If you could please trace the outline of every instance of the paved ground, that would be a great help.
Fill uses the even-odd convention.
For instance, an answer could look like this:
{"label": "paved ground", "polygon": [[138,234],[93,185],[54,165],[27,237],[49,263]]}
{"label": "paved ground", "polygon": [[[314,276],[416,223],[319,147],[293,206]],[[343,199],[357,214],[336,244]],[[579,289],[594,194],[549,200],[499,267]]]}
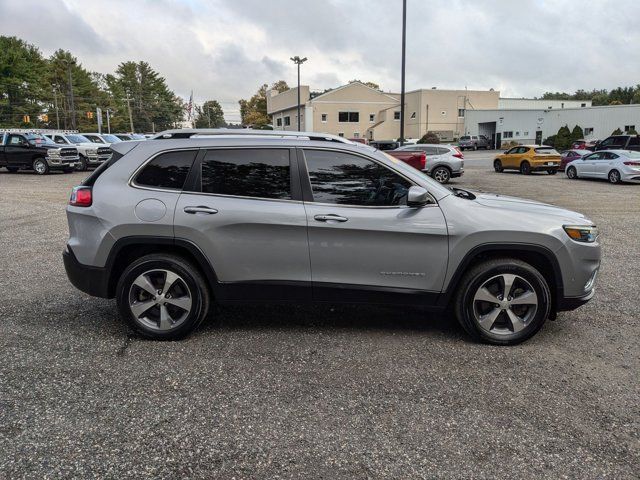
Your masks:
{"label": "paved ground", "polygon": [[133,337],[117,318],[114,302],[91,298],[73,289],[66,280],[60,257],[66,238],[64,207],[70,187],[81,180],[82,174],[42,176],[0,173],[0,477],[218,478],[638,478],[640,471],[639,412],[640,254],[640,186],[612,186],[604,182],[567,180],[564,176],[497,174],[490,171],[491,153],[465,153],[467,173],[456,185],[529,197],[583,211],[595,220],[603,232],[604,258],[596,299],[577,311],[560,315],[529,342],[509,349],[470,343],[457,325],[414,309],[327,307],[225,307],[195,335],[180,343],[157,343]]}

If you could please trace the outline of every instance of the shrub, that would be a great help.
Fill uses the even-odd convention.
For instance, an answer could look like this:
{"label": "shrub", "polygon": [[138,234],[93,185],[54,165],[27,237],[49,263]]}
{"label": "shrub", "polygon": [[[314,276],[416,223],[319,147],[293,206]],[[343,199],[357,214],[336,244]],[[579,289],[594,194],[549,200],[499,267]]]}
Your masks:
{"label": "shrub", "polygon": [[427,132],[426,134],[419,139],[417,143],[420,144],[439,144],[440,140],[438,136],[433,132]]}

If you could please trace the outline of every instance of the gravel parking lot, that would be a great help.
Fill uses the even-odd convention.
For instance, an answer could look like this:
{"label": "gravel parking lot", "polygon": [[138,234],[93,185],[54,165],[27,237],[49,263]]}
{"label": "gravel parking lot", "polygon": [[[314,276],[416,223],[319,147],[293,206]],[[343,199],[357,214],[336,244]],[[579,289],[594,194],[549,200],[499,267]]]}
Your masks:
{"label": "gravel parking lot", "polygon": [[640,186],[567,179],[564,175],[493,173],[491,152],[466,152],[466,174],[454,185],[535,199],[584,212],[600,226],[604,256],[595,300],[578,310],[561,314],[529,342],[512,348],[472,344],[452,320],[409,308],[330,306],[244,306],[218,308],[214,317],[189,339],[172,343],[149,342],[132,335],[118,318],[114,301],[92,298],[75,290],[67,281],[60,255],[68,235],[64,208],[71,186],[80,182],[84,174],[38,176],[0,172],[0,478],[91,477],[138,478],[638,478],[640,471],[639,348],[640,288]]}

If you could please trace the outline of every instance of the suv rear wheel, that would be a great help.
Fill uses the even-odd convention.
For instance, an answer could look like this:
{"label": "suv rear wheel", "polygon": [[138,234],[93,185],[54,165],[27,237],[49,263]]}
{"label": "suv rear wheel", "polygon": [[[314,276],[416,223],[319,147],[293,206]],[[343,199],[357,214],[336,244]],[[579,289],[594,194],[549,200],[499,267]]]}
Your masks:
{"label": "suv rear wheel", "polygon": [[504,170],[502,163],[500,159],[495,159],[494,162],[494,168],[495,172],[500,173],[502,173]]}
{"label": "suv rear wheel", "polygon": [[454,300],[456,317],[466,332],[475,339],[498,345],[510,345],[519,343],[531,337],[543,326],[550,312],[551,298],[549,287],[544,277],[532,266],[522,261],[511,258],[499,258],[483,262],[470,269],[462,279]]}
{"label": "suv rear wheel", "polygon": [[451,177],[451,171],[446,167],[441,166],[434,169],[432,173],[432,177],[441,184],[445,184],[448,183]]}
{"label": "suv rear wheel", "polygon": [[530,175],[531,173],[531,166],[529,162],[527,161],[523,161],[520,165],[520,173],[524,175]]}
{"label": "suv rear wheel", "polygon": [[197,269],[183,258],[166,254],[151,254],[138,259],[128,266],[121,276],[117,285],[116,296],[120,313],[130,326],[145,337],[161,340],[171,340],[183,338],[199,326],[209,313],[210,295],[206,281]]}

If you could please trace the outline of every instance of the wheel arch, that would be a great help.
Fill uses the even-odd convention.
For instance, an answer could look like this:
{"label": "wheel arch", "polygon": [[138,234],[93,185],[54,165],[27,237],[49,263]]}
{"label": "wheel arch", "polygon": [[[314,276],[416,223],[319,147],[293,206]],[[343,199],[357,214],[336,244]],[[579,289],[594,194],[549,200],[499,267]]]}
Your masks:
{"label": "wheel arch", "polygon": [[215,296],[218,284],[217,276],[211,263],[198,246],[194,243],[185,239],[166,237],[143,236],[123,237],[116,241],[109,254],[105,267],[107,271],[107,298],[114,298],[116,293],[116,285],[121,275],[129,264],[136,259],[152,253],[164,253],[179,256],[189,261],[205,276],[212,292]]}
{"label": "wheel arch", "polygon": [[477,246],[468,252],[459,264],[438,301],[441,306],[445,307],[449,305],[459,287],[460,282],[465,272],[479,263],[492,258],[507,257],[518,259],[529,263],[539,271],[548,282],[552,297],[552,312],[555,311],[558,300],[564,298],[564,290],[561,270],[558,262],[552,251],[542,245],[512,243],[514,244],[492,243]]}

